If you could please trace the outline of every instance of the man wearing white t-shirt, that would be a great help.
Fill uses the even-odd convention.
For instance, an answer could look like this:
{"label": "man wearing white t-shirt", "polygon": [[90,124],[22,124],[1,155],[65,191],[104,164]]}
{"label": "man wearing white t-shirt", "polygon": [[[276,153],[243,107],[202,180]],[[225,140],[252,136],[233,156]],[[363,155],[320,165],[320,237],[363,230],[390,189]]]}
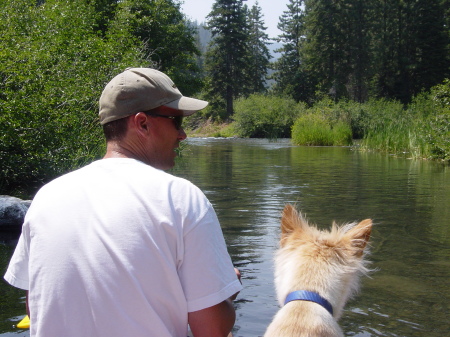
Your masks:
{"label": "man wearing white t-shirt", "polygon": [[58,178],[43,187],[36,195],[26,215],[21,236],[5,276],[6,280],[14,286],[27,290],[31,336],[151,337],[186,337],[189,325],[194,337],[227,336],[235,323],[235,313],[232,302],[242,287],[227,251],[219,223],[213,208],[203,193],[190,182],[164,172],[173,167],[177,148],[186,135],[181,125],[182,118],[206,107],[207,102],[183,96],[168,76],[156,70],[147,68],[131,68],[118,75],[107,84],[101,96],[99,117],[105,133],[107,148],[104,158]]}

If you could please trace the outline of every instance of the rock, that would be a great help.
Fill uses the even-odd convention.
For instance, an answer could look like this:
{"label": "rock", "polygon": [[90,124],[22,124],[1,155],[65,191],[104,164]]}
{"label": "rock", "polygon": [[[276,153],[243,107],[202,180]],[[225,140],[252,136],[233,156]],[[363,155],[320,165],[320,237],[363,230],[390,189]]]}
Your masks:
{"label": "rock", "polygon": [[18,238],[20,234],[25,215],[31,203],[31,200],[23,200],[12,196],[0,195],[0,241],[8,241],[13,240]]}

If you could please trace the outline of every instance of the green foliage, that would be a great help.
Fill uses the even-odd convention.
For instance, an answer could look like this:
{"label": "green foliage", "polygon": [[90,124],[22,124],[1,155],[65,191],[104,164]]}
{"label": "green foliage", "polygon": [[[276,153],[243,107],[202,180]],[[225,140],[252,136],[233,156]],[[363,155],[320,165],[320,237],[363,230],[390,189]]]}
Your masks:
{"label": "green foliage", "polygon": [[292,133],[291,137],[294,144],[301,145],[326,146],[347,146],[352,144],[352,132],[349,119],[345,109],[341,109],[341,106],[333,103],[328,99],[324,99],[312,107],[306,110],[304,114],[297,118],[292,128]]}
{"label": "green foliage", "polygon": [[212,115],[210,116],[217,120],[226,120],[232,116],[234,112],[233,104],[235,99],[244,94],[250,80],[249,74],[246,72],[248,57],[249,26],[247,20],[247,8],[243,6],[243,0],[216,0],[213,5],[213,9],[208,16],[207,28],[211,29],[212,37],[209,48],[206,54],[205,67],[208,79],[207,84],[207,98],[210,102]]}
{"label": "green foliage", "polygon": [[292,129],[292,142],[299,145],[319,145],[323,146],[350,145],[355,138],[362,138],[360,145],[361,149],[370,150],[376,150],[397,155],[404,155],[415,158],[450,160],[450,81],[446,80],[443,84],[433,87],[429,93],[423,93],[415,97],[410,105],[404,106],[401,102],[383,99],[371,100],[366,103],[359,103],[352,101],[341,101],[334,103],[329,99],[324,99],[316,103],[297,118]]}
{"label": "green foliage", "polygon": [[[406,110],[400,102],[381,100],[372,100],[365,104],[363,108],[366,112],[366,119],[360,124],[364,131],[364,138],[361,144],[362,148],[369,149],[374,149],[394,154],[405,154],[417,158],[429,157],[429,151],[428,144],[424,141],[422,125],[426,120],[425,116],[427,113],[429,102],[428,98],[424,101],[422,97],[421,101],[417,99],[415,104],[411,104]],[[419,110],[416,109],[420,106]]]}
{"label": "green foliage", "polygon": [[290,136],[290,130],[296,117],[305,109],[305,105],[301,103],[296,103],[293,99],[281,97],[269,96],[258,94],[254,94],[245,99],[239,99],[236,103],[236,111],[233,117],[235,121],[235,130],[238,136],[242,137],[265,138],[285,138]]}
{"label": "green foliage", "polygon": [[283,45],[275,51],[281,53],[281,56],[272,64],[272,68],[276,71],[270,77],[276,81],[273,87],[273,92],[278,95],[285,95],[293,98],[297,101],[311,102],[314,95],[315,85],[313,79],[305,70],[301,52],[304,44],[304,39],[305,29],[304,24],[305,16],[303,0],[291,0],[287,6],[287,10],[282,13],[278,27],[282,32],[275,40]]}
{"label": "green foliage", "polygon": [[405,107],[398,102],[383,100],[372,100],[362,106],[360,111],[364,111],[364,117],[360,121],[360,126],[364,131],[364,138],[360,146],[366,149],[374,149],[395,154],[404,154],[416,158],[450,160],[450,107],[449,103],[450,91],[450,83],[447,79],[444,84],[433,87],[429,93],[423,93],[415,97],[411,103]]}
{"label": "green foliage", "polygon": [[337,123],[332,125],[333,145],[336,146],[348,146],[353,144],[352,133],[352,131],[350,125],[342,121],[338,121]]}
{"label": "green foliage", "polygon": [[247,19],[249,23],[248,57],[247,66],[244,72],[248,73],[249,82],[244,87],[243,93],[246,95],[254,93],[263,93],[267,91],[266,85],[267,71],[270,63],[269,60],[271,56],[267,45],[269,44],[269,38],[265,31],[268,28],[264,26],[264,23],[262,17],[261,9],[256,3],[248,12]]}
{"label": "green foliage", "polygon": [[331,127],[330,125],[323,116],[315,114],[308,114],[300,117],[296,120],[292,129],[292,142],[297,145],[305,145],[328,146],[332,146]]}
{"label": "green foliage", "polygon": [[201,90],[203,84],[196,58],[199,53],[194,39],[195,28],[188,24],[180,10],[180,3],[172,0],[125,0],[117,3],[116,16],[111,28],[118,31],[126,27],[135,38],[145,43],[144,51],[155,67],[167,74],[175,82],[182,93],[187,96],[192,95]]}
{"label": "green foliage", "polygon": [[387,0],[383,1],[369,0],[343,0],[339,1],[321,0],[290,0],[287,9],[280,18],[279,27],[282,32],[277,40],[284,43],[280,50],[281,56],[274,64],[275,93],[287,94],[297,100],[301,100],[312,104],[322,97],[328,96],[336,102],[342,99],[348,99],[362,103],[371,98],[384,98],[398,100],[405,104],[409,103],[413,97],[439,83],[445,78],[450,76],[450,36],[448,26],[448,1],[436,0]]}
{"label": "green foliage", "polygon": [[[93,9],[93,13],[95,16],[95,26],[98,30],[98,34],[105,36],[109,30],[111,21],[112,23],[117,9],[118,1],[116,0],[78,0],[84,2],[89,5]],[[46,0],[38,0],[38,1],[43,2]]]}
{"label": "green foliage", "polygon": [[450,79],[445,79],[442,84],[437,85],[432,88],[430,96],[431,100],[436,103],[436,104],[442,108],[449,108],[450,106]]}
{"label": "green foliage", "polygon": [[302,58],[306,72],[313,78],[317,84],[316,89],[323,94],[329,95],[333,100],[337,100],[341,98],[347,98],[348,94],[346,86],[347,77],[351,71],[349,62],[351,43],[355,41],[349,37],[354,33],[351,30],[351,17],[348,12],[351,7],[345,5],[354,1],[351,0],[341,1],[330,1],[320,0],[318,1],[306,1],[305,4],[304,33],[307,38],[301,49]]}
{"label": "green foliage", "polygon": [[39,2],[28,0],[5,0],[1,12],[0,76],[2,80],[0,94],[0,156],[2,164],[0,175],[0,187],[3,193],[30,194],[42,184],[58,175],[83,165],[102,154],[104,146],[103,135],[97,121],[97,102],[104,85],[116,74],[131,66],[159,66],[172,77],[184,94],[192,94],[202,86],[195,64],[196,49],[191,29],[186,25],[178,4],[170,0],[147,1],[131,0],[118,2],[111,0],[86,0],[82,1],[50,0]]}
{"label": "green foliage", "polygon": [[410,113],[414,116],[414,125],[420,141],[424,150],[420,152],[420,157],[424,157],[434,159],[450,160],[450,80],[446,79],[443,83],[432,88],[429,94],[424,94],[417,96],[409,106]]}
{"label": "green foliage", "polygon": [[[131,66],[149,66],[152,62],[144,56],[149,52],[149,44],[145,45],[133,30],[123,22],[123,17],[134,17],[131,12],[124,14],[129,8],[122,2],[116,6],[105,0],[85,1],[48,0],[37,5],[35,0],[4,0],[0,17],[0,87],[0,160],[2,164],[0,175],[0,189],[3,194],[17,194],[29,197],[44,183],[63,173],[81,166],[102,155],[104,148],[104,139],[97,117],[98,109],[97,102],[104,85],[116,74]],[[159,11],[152,20],[166,20],[161,25],[173,39],[169,47],[177,54],[176,60],[170,58],[170,70],[175,71],[175,66],[182,56],[183,40],[175,40],[175,36],[186,36],[187,32],[182,30],[180,18],[172,12],[178,8],[168,5],[168,9]],[[97,11],[101,3],[109,3],[105,16]],[[180,71],[177,75],[181,82],[188,82],[189,75]],[[151,2],[163,8],[167,1]],[[185,86],[190,92],[195,86],[196,81],[191,87]],[[170,26],[167,21],[174,20],[174,25]],[[112,16],[118,21],[109,22]],[[134,21],[133,29],[139,29]],[[115,9],[121,12],[110,14]]]}
{"label": "green foliage", "polygon": [[370,87],[370,93],[372,97],[396,98],[404,103],[409,103],[412,97],[418,94],[423,90],[428,90],[449,75],[449,56],[448,52],[449,42],[448,27],[445,22],[445,8],[449,6],[442,0],[427,0],[407,1],[389,0],[374,8],[373,25],[375,33],[371,39],[374,46],[371,54],[372,80]]}
{"label": "green foliage", "polygon": [[403,119],[404,111],[404,106],[400,102],[384,99],[373,99],[361,105],[360,112],[357,116],[352,116],[352,119],[355,120],[353,124],[356,129],[363,130],[364,136],[365,136],[369,133],[377,133],[381,130],[385,129],[388,124],[396,124],[399,118]]}
{"label": "green foliage", "polygon": [[374,149],[393,154],[397,154],[408,153],[411,148],[416,146],[415,139],[416,135],[412,132],[408,117],[403,114],[396,115],[396,120],[390,120],[377,128],[367,131],[366,135],[361,144],[362,147],[368,149]]}

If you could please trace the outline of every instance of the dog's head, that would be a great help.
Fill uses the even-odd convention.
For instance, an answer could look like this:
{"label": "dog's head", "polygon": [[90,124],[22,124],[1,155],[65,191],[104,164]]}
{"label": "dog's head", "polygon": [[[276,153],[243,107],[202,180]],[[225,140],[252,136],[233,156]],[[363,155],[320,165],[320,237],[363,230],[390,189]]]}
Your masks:
{"label": "dog's head", "polygon": [[310,225],[302,215],[291,205],[287,204],[283,211],[281,222],[281,233],[280,246],[283,248],[291,245],[295,248],[303,244],[313,244],[317,247],[315,250],[321,249],[327,251],[335,249],[339,251],[345,250],[348,255],[359,258],[363,256],[371,235],[372,223],[371,219],[364,220],[357,224],[352,223],[341,226],[337,226],[334,222],[330,231],[320,230],[314,225]]}
{"label": "dog's head", "polygon": [[367,219],[357,223],[352,223],[341,226],[333,224],[330,230],[322,230],[311,224],[298,212],[294,206],[287,204],[283,211],[281,222],[281,229],[280,248],[277,253],[276,262],[276,276],[277,292],[281,303],[289,292],[300,289],[318,292],[329,299],[336,308],[342,308],[349,297],[358,291],[358,275],[368,273],[367,262],[364,258],[367,249],[372,227],[372,220]]}

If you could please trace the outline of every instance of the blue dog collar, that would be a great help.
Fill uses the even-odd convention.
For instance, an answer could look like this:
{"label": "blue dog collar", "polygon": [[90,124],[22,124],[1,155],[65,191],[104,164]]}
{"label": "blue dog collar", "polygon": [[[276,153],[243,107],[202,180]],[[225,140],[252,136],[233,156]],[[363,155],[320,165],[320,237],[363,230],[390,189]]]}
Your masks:
{"label": "blue dog collar", "polygon": [[325,308],[332,316],[333,314],[333,309],[331,304],[325,299],[315,292],[300,290],[298,291],[294,291],[288,294],[285,300],[285,305],[289,302],[296,300],[310,301],[318,304]]}

